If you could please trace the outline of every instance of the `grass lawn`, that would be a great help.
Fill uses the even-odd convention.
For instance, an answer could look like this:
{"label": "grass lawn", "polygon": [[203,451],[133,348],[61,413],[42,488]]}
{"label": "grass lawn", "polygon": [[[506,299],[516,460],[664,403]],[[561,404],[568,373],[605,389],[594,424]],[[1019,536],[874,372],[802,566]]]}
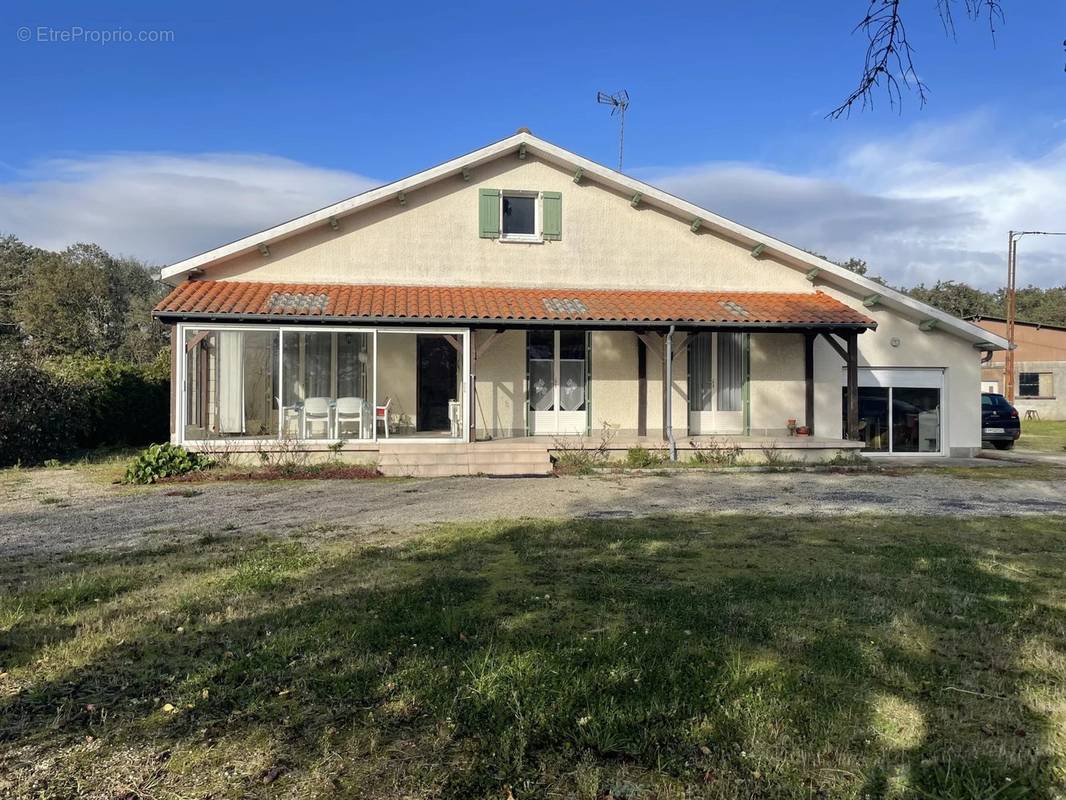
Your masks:
{"label": "grass lawn", "polygon": [[1020,449],[1054,453],[1066,456],[1066,421],[1052,421],[1022,420],[1022,434],[1016,445]]}
{"label": "grass lawn", "polygon": [[81,557],[67,563],[3,562],[0,566],[0,797],[213,798],[263,797],[622,798],[1055,797],[1066,776],[1066,518],[979,519],[849,517],[829,520],[718,516],[453,527],[387,549],[348,542],[315,549],[296,541],[252,540],[221,532],[196,546]]}

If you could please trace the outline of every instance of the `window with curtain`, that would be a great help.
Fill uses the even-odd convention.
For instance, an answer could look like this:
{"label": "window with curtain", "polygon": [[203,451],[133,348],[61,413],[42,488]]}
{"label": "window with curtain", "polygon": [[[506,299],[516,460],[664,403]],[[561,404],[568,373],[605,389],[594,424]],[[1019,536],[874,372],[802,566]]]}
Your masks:
{"label": "window with curtain", "polygon": [[717,336],[718,388],[718,411],[740,411],[742,404],[744,333],[720,332]]}
{"label": "window with curtain", "polygon": [[277,386],[278,360],[278,334],[272,331],[214,330],[187,329],[185,333],[185,438],[193,441],[223,437],[267,437],[276,435],[278,430]]}
{"label": "window with curtain", "polygon": [[560,331],[559,336],[560,366],[560,406],[563,411],[585,411],[586,385],[586,335],[584,331]]}
{"label": "window with curtain", "polygon": [[712,347],[713,335],[709,333],[701,333],[691,336],[688,345],[689,403],[689,410],[695,412],[708,412],[713,410]]}

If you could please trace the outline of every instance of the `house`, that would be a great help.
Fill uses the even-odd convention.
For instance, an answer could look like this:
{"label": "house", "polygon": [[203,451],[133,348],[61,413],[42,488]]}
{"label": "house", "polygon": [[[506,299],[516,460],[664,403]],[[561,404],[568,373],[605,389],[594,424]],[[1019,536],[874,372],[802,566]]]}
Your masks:
{"label": "house", "polygon": [[[1015,404],[1020,413],[1032,412],[1042,420],[1066,420],[1066,394],[1057,394],[1066,388],[1066,327],[1028,322],[1016,321],[1014,338]],[[1001,393],[1006,389],[1005,370],[1005,352],[993,352],[990,361],[982,366],[982,390]],[[971,320],[990,333],[1002,337],[1006,336],[1007,323],[1003,317],[975,316]]]}
{"label": "house", "polygon": [[723,442],[754,454],[777,448],[796,458],[821,459],[854,449],[877,455],[969,455],[980,448],[979,386],[982,354],[1007,347],[1005,339],[808,253],[521,131],[451,161],[169,266],[161,274],[173,288],[154,313],[174,328],[172,438],[190,448],[259,451],[283,448],[372,455],[391,473],[538,472],[548,468],[548,452],[583,440],[595,446],[605,425],[613,431],[610,447],[661,446],[677,457]]}

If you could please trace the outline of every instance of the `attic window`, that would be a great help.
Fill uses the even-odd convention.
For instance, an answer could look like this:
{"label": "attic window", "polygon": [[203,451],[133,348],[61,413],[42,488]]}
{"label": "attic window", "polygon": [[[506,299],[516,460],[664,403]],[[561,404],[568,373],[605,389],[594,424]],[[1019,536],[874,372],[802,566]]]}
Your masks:
{"label": "attic window", "polygon": [[324,312],[329,300],[328,293],[274,292],[268,297],[267,306],[269,311],[280,313]]}
{"label": "attic window", "polygon": [[523,241],[538,240],[540,236],[538,200],[536,193],[526,192],[501,192],[501,239]]}
{"label": "attic window", "polygon": [[548,312],[559,314],[583,314],[588,312],[588,307],[584,302],[578,299],[556,298],[545,298],[541,301],[544,307]]}
{"label": "attic window", "polygon": [[731,300],[723,301],[720,303],[726,310],[738,316],[745,317],[749,317],[750,313],[742,306],[736,302]]}

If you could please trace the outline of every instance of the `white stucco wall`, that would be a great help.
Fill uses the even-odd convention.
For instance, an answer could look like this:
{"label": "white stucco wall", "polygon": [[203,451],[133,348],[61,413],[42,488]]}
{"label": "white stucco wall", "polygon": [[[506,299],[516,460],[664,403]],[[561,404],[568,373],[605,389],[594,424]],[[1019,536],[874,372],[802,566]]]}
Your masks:
{"label": "white stucco wall", "polygon": [[[570,174],[530,156],[523,162],[512,156],[473,170],[470,182],[450,178],[406,196],[406,207],[393,200],[342,219],[338,233],[324,227],[271,245],[268,258],[255,253],[210,268],[210,278],[265,281],[532,286],[677,289],[681,288],[810,291],[810,285],[793,269],[782,270],[770,259],[756,261],[744,250],[704,230],[694,234],[684,222],[645,206],[631,208],[629,199],[590,182],[574,183]],[[478,188],[562,192],[562,240],[528,244],[478,238]]]}

